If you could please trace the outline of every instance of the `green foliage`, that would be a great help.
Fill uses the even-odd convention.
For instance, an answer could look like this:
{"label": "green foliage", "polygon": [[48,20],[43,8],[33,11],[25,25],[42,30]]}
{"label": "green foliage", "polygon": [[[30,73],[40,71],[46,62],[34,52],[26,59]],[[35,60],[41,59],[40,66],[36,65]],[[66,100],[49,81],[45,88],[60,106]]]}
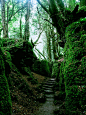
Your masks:
{"label": "green foliage", "polygon": [[86,6],[83,6],[79,8],[79,12],[86,11]]}

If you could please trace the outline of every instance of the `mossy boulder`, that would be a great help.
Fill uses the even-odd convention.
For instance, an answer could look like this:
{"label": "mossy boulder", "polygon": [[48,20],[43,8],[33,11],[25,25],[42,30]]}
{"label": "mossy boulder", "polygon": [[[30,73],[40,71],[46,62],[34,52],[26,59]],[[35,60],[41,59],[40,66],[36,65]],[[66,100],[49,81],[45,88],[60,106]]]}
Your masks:
{"label": "mossy boulder", "polygon": [[12,104],[10,94],[9,88],[6,76],[5,75],[5,68],[4,64],[3,55],[1,48],[0,49],[0,111],[1,113],[0,114],[3,115],[11,115],[12,111]]}
{"label": "mossy boulder", "polygon": [[31,43],[26,41],[22,43],[24,44],[22,45],[15,46],[9,49],[8,51],[9,51],[11,55],[12,61],[21,72],[24,72],[25,69],[26,71],[25,67],[31,68],[32,65],[37,58],[33,51],[33,48]]}
{"label": "mossy boulder", "polygon": [[[64,50],[64,61],[65,59],[64,68],[64,72],[63,70],[64,78],[65,87],[66,97],[66,106],[65,104],[66,110],[72,111],[76,111],[77,109],[82,110],[82,107],[81,107],[83,104],[83,111],[85,111],[85,103],[83,103],[83,100],[85,100],[85,95],[83,95],[83,89],[85,92],[86,82],[86,20],[84,17],[82,20],[82,18],[76,22],[73,23],[67,27],[65,32],[66,32],[65,36],[66,38],[66,42]],[[81,90],[82,85],[83,87]]]}
{"label": "mossy boulder", "polygon": [[49,64],[50,63],[46,60],[38,60],[34,62],[33,67],[33,71],[39,74],[46,76],[49,76],[47,77],[51,76]]}
{"label": "mossy boulder", "polygon": [[56,77],[56,81],[59,82],[59,78],[58,75],[59,77],[60,67],[60,63],[58,62],[53,62],[52,71],[52,77]]}

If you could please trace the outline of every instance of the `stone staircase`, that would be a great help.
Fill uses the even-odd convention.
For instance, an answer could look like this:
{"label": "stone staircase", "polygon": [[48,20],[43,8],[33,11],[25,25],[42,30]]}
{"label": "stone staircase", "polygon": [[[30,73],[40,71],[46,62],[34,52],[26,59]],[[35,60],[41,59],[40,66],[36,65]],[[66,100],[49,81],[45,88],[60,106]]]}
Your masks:
{"label": "stone staircase", "polygon": [[43,105],[39,107],[38,111],[35,113],[31,115],[54,115],[54,111],[56,108],[60,108],[56,106],[55,106],[53,102],[54,102],[54,93],[52,89],[53,89],[53,85],[55,84],[56,79],[55,78],[51,78],[45,82],[42,88],[43,88],[43,92],[44,90],[46,100],[44,104],[43,102]]}
{"label": "stone staircase", "polygon": [[54,93],[52,89],[54,84],[55,84],[55,80],[57,79],[54,78],[49,79],[48,82],[47,80],[43,86],[44,91],[45,93],[46,101],[49,100],[54,100]]}

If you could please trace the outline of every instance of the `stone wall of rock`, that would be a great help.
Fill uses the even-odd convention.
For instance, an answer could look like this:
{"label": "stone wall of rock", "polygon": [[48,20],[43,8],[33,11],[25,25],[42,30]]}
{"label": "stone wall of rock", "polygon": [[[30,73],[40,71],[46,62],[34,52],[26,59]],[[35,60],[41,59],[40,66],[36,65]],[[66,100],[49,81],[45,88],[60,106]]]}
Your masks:
{"label": "stone wall of rock", "polygon": [[12,111],[12,104],[10,94],[9,87],[6,76],[5,71],[5,67],[4,58],[3,60],[4,55],[2,50],[0,46],[0,115],[11,115]]}
{"label": "stone wall of rock", "polygon": [[86,18],[83,18],[78,21],[73,23],[67,27],[65,32],[66,42],[64,50],[64,61],[65,59],[64,68],[64,73],[63,71],[64,76],[65,88],[66,96],[66,100],[65,102],[66,106],[66,110],[70,112],[71,114],[71,112],[79,110],[79,111],[84,112],[86,109],[86,102],[85,104],[86,100]]}

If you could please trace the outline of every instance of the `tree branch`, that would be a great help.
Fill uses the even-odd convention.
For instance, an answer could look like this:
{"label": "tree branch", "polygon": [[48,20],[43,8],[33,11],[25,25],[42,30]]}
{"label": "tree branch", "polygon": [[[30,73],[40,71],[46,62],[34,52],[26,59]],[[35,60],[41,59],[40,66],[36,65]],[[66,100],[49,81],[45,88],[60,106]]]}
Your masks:
{"label": "tree branch", "polygon": [[38,41],[43,31],[44,30],[42,30],[39,35],[37,39],[33,44],[35,45]]}
{"label": "tree branch", "polygon": [[39,12],[38,7],[37,8],[38,13],[42,19],[48,22],[54,26],[55,25],[48,20],[43,18]]}
{"label": "tree branch", "polygon": [[44,58],[46,60],[45,56],[36,48],[35,48]]}
{"label": "tree branch", "polygon": [[47,8],[39,1],[41,0],[37,0],[37,1],[45,11],[49,14],[50,14],[49,10],[47,10]]}
{"label": "tree branch", "polygon": [[[13,12],[8,21],[9,22],[14,15],[24,8],[26,8],[24,7],[28,4],[26,3],[23,7],[17,10],[13,15]],[[14,13],[14,8],[12,10]]]}

